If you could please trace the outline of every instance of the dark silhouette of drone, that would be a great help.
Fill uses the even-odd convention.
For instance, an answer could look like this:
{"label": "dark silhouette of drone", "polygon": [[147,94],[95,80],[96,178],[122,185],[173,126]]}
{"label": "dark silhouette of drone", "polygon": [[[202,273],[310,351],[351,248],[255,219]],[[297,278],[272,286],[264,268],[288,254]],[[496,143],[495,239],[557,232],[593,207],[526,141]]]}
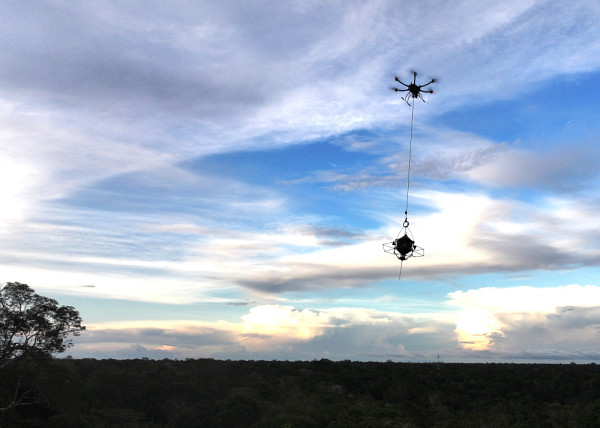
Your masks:
{"label": "dark silhouette of drone", "polygon": [[397,92],[407,92],[402,98],[408,105],[412,107],[408,164],[407,182],[406,197],[405,218],[402,229],[394,241],[383,244],[384,252],[395,255],[401,262],[399,278],[401,277],[403,262],[409,258],[414,257],[424,257],[424,249],[416,245],[409,228],[408,215],[408,200],[409,196],[413,132],[414,105],[409,102],[410,98],[414,99],[419,98],[425,102],[421,93],[427,93],[432,94],[434,90],[428,89],[422,89],[437,81],[433,78],[427,83],[419,86],[416,82],[417,72],[413,72],[414,77],[412,83],[407,84],[395,77],[395,81],[403,85],[406,89],[390,88]]}
{"label": "dark silhouette of drone", "polygon": [[405,84],[397,77],[395,77],[395,81],[407,88],[405,89],[399,89],[394,87],[390,88],[397,92],[408,92],[402,99],[410,106],[409,98],[414,98],[412,99],[420,98],[424,103],[425,101],[420,93],[433,93],[432,89],[424,90],[423,88],[428,86],[436,81],[435,79],[431,79],[431,81],[423,85],[417,85],[416,82],[417,72],[413,72],[414,76],[413,82],[409,84]]}

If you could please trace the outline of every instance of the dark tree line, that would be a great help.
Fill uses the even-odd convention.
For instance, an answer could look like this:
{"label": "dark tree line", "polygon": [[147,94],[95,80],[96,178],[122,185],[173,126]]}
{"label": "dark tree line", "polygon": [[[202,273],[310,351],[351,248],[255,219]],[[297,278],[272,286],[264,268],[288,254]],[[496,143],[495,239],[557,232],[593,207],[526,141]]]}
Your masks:
{"label": "dark tree line", "polygon": [[600,365],[439,364],[309,361],[288,362],[276,361],[223,361],[208,359],[177,361],[130,360],[56,359],[40,363],[21,361],[13,371],[1,370],[0,401],[11,400],[15,390],[7,386],[23,378],[38,386],[38,394],[35,405],[18,407],[3,413],[3,424],[17,427],[328,427],[600,427]]}

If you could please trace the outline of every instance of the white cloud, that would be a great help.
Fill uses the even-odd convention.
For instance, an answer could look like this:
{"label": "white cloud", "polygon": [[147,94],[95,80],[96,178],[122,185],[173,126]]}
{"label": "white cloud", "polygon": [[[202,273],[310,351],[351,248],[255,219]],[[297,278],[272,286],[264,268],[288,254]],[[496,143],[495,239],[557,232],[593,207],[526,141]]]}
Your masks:
{"label": "white cloud", "polygon": [[[484,194],[452,193],[437,191],[414,191],[413,202],[427,206],[432,212],[428,214],[416,214],[409,217],[411,230],[417,244],[425,249],[425,257],[405,261],[403,273],[408,278],[427,279],[486,272],[540,269],[555,269],[596,264],[598,259],[597,244],[600,236],[590,233],[594,219],[594,201],[572,201],[568,198],[555,197],[526,203],[507,199],[496,199]],[[272,293],[344,286],[351,287],[397,275],[398,261],[382,250],[382,244],[394,239],[400,230],[404,216],[397,213],[384,212],[372,214],[387,222],[385,227],[365,235],[360,240],[333,247],[322,247],[316,236],[299,238],[291,235],[273,233],[268,239],[256,234],[247,235],[236,245],[244,247],[256,246],[258,254],[268,254],[267,263],[259,265],[243,264],[243,258],[232,262],[231,266],[239,263],[241,275],[232,274],[239,284]],[[568,207],[578,211],[573,214]],[[570,218],[579,218],[573,223]]]}
{"label": "white cloud", "polygon": [[[271,346],[268,343],[270,337],[275,337],[276,341],[281,342],[283,337],[286,340],[309,340],[324,333],[324,329],[331,326],[331,321],[329,316],[323,312],[307,310],[295,310],[290,306],[268,305],[253,307],[248,314],[242,317],[243,321],[243,334],[249,338],[245,341],[257,341],[262,342],[263,349]],[[258,338],[258,340],[252,340],[253,336]]]}
{"label": "white cloud", "polygon": [[[94,230],[96,217],[88,214],[88,221],[78,228],[47,224],[33,224],[21,229],[19,245],[6,238],[5,245],[13,247],[2,252],[3,270],[9,278],[47,289],[61,289],[79,284],[94,284],[98,287],[85,293],[153,301],[182,301],[211,299],[210,294],[220,289],[237,290],[242,299],[245,293],[275,297],[286,292],[313,291],[344,287],[359,287],[398,275],[399,261],[383,252],[382,244],[393,240],[400,230],[404,215],[383,211],[370,214],[386,225],[382,228],[357,234],[347,230],[318,227],[320,218],[297,219],[273,224],[260,222],[245,230],[202,221],[188,215],[122,216],[104,231]],[[597,251],[600,235],[589,232],[595,228],[596,202],[554,197],[525,203],[507,199],[496,199],[481,193],[450,193],[438,191],[415,191],[412,201],[428,208],[429,213],[417,213],[408,217],[416,244],[425,248],[425,257],[404,262],[403,277],[429,279],[486,272],[569,268],[596,264],[600,256]],[[37,242],[34,235],[41,230],[46,230],[45,240]],[[103,232],[120,239],[104,237]]]}
{"label": "white cloud", "polygon": [[465,173],[467,179],[492,187],[525,187],[555,191],[570,191],[577,190],[583,186],[589,187],[591,180],[597,179],[598,173],[593,161],[597,156],[597,149],[592,146],[583,146],[569,143],[568,147],[543,152],[517,149],[498,151],[488,162],[476,166]]}
{"label": "white cloud", "polygon": [[600,324],[600,288],[592,285],[574,285],[537,288],[527,286],[508,288],[489,287],[449,293],[446,304],[457,309],[444,313],[407,314],[363,308],[335,307],[323,309],[299,308],[289,305],[268,304],[251,307],[239,322],[184,320],[161,320],[118,321],[92,324],[76,342],[76,346],[70,353],[76,356],[100,356],[126,358],[136,349],[149,353],[138,356],[164,355],[180,358],[208,357],[258,359],[310,359],[319,358],[369,360],[385,360],[389,358],[406,360],[431,361],[441,354],[445,361],[568,360],[588,361],[600,358],[597,347]]}
{"label": "white cloud", "polygon": [[[220,321],[216,322],[184,320],[174,321],[167,320],[125,321],[92,324],[75,342],[76,346],[70,353],[76,356],[98,355],[125,358],[135,356],[167,355],[178,358],[191,357],[253,358],[310,359],[321,357],[337,359],[373,359],[404,358],[433,359],[436,352],[452,343],[452,339],[447,337],[452,325],[446,317],[439,314],[406,315],[361,308],[298,309],[287,305],[260,305],[253,307],[236,323]],[[430,342],[425,346],[416,344],[419,338],[427,338]]]}
{"label": "white cloud", "polygon": [[554,313],[557,309],[570,306],[583,307],[591,307],[600,306],[600,288],[592,285],[583,286],[575,284],[565,286],[536,288],[526,286],[506,288],[496,288],[490,287],[466,291],[457,291],[449,294],[451,304],[489,311],[494,313],[509,312],[529,312]]}
{"label": "white cloud", "polygon": [[[409,112],[389,107],[392,99],[381,82],[385,75],[423,64],[448,79],[434,109],[424,109],[422,113],[436,112],[465,87],[489,97],[504,96],[499,88],[517,87],[542,70],[544,79],[553,74],[590,69],[599,55],[581,54],[582,49],[593,50],[596,25],[580,25],[598,14],[596,3],[580,2],[577,7],[519,1],[497,5],[454,4],[450,7],[434,3],[400,7],[395,3],[301,7],[249,7],[185,5],[186,14],[159,5],[140,14],[138,8],[73,6],[55,5],[35,14],[7,8],[13,19],[7,31],[19,34],[5,50],[10,53],[2,78],[6,81],[3,100],[13,100],[3,115],[14,120],[14,110],[21,111],[21,134],[9,138],[3,152],[17,140],[52,195],[62,195],[95,180],[128,171],[154,169],[158,163],[175,162],[183,157],[254,146],[258,136],[262,148],[286,141],[300,141],[397,120],[398,113],[407,117]],[[536,62],[540,41],[545,39],[552,33],[552,61]],[[469,72],[454,70],[438,52],[469,59]],[[492,56],[488,60],[473,64],[500,43],[511,45],[505,56]],[[488,71],[500,63],[520,71],[491,76]],[[26,96],[32,85],[37,88],[36,97]],[[471,75],[489,76],[474,83]],[[522,61],[522,55],[531,55],[532,61]],[[21,32],[22,28],[36,28],[35,32]],[[12,157],[11,161],[20,164],[25,160]],[[479,50],[480,56],[466,53]],[[506,42],[496,34],[506,34]]]}
{"label": "white cloud", "polygon": [[522,359],[540,352],[549,358],[575,358],[580,354],[596,352],[600,322],[600,287],[591,285],[584,286],[573,284],[565,286],[536,288],[527,286],[507,288],[498,288],[490,287],[450,293],[448,303],[459,308],[456,329],[457,338],[465,349],[489,351],[500,358],[510,356],[517,358],[520,352]]}

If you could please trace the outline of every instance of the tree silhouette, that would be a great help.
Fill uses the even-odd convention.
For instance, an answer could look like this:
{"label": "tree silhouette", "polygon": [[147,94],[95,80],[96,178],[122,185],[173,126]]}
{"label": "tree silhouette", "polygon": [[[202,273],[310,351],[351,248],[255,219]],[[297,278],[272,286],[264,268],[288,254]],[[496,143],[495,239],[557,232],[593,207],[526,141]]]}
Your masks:
{"label": "tree silhouette", "polygon": [[72,306],[59,306],[56,300],[35,294],[34,290],[27,285],[19,282],[8,282],[0,287],[0,368],[16,358],[25,357],[38,357],[49,356],[54,353],[64,352],[67,348],[73,346],[70,336],[78,336],[85,327],[79,314]]}

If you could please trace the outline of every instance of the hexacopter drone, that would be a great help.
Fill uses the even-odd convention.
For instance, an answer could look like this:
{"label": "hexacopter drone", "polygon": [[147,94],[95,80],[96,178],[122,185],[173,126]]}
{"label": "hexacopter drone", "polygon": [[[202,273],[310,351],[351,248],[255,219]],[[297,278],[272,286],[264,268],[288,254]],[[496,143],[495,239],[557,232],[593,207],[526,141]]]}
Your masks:
{"label": "hexacopter drone", "polygon": [[428,93],[433,93],[432,89],[424,90],[423,88],[428,86],[436,81],[435,79],[431,79],[431,81],[423,85],[417,85],[416,80],[417,72],[413,72],[414,76],[413,82],[409,84],[404,84],[397,76],[394,80],[402,85],[407,89],[400,89],[393,87],[391,88],[396,92],[409,92],[402,98],[410,107],[409,98],[411,97],[414,99],[419,98],[423,101],[425,101],[422,96],[421,92]]}
{"label": "hexacopter drone", "polygon": [[413,82],[409,84],[405,84],[396,76],[395,81],[403,85],[406,89],[391,88],[396,92],[408,92],[402,99],[412,108],[411,123],[407,180],[405,219],[401,229],[397,237],[394,241],[383,244],[384,252],[394,254],[401,262],[400,272],[399,277],[401,277],[403,261],[411,257],[420,257],[424,256],[424,249],[416,245],[410,230],[407,212],[408,212],[408,200],[410,185],[410,172],[412,153],[413,122],[414,116],[414,101],[411,105],[409,101],[410,98],[414,99],[419,98],[424,101],[421,93],[433,93],[432,89],[423,89],[437,80],[433,79],[427,83],[419,86],[416,82],[417,73],[413,71],[414,77]]}

